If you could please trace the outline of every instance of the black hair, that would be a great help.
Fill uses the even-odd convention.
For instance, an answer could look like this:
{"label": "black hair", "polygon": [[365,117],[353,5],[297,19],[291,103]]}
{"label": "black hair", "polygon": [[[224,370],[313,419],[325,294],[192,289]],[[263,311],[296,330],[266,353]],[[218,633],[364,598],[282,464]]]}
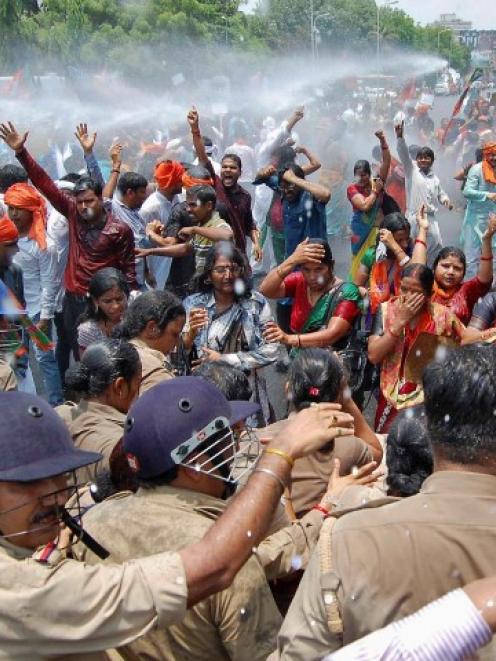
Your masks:
{"label": "black hair", "polygon": [[386,460],[388,472],[387,481],[389,489],[403,497],[410,496],[418,493],[423,482],[433,471],[433,455],[427,428],[427,421],[425,415],[425,410],[423,406],[417,406],[401,411],[392,423],[388,436],[386,451]]}
{"label": "black hair", "polygon": [[462,264],[463,268],[463,276],[465,276],[466,268],[466,257],[464,252],[460,249],[456,247],[450,246],[446,246],[440,250],[435,259],[432,268],[434,274],[440,261],[452,256],[456,257]]}
{"label": "black hair", "polygon": [[271,154],[271,160],[277,160],[277,167],[286,169],[290,164],[295,162],[296,156],[296,152],[291,146],[287,145],[282,145],[274,149]]}
{"label": "black hair", "polygon": [[226,153],[222,156],[221,163],[226,160],[229,159],[235,162],[241,171],[242,167],[242,163],[241,159],[237,154],[231,153]]}
{"label": "black hair", "polygon": [[369,161],[361,159],[363,160],[361,160],[356,161],[356,162],[353,169],[353,175],[356,175],[358,171],[362,171],[366,173],[367,175],[371,176],[371,167]]}
{"label": "black hair", "polygon": [[242,370],[235,367],[219,361],[203,362],[192,374],[196,377],[200,377],[216,386],[222,393],[228,401],[236,400],[249,401],[252,395],[252,390],[247,376]]}
{"label": "black hair", "polygon": [[324,250],[324,255],[322,259],[321,258],[321,263],[328,266],[333,270],[334,264],[333,253],[330,244],[326,240],[319,238],[309,238],[308,243],[313,245],[317,245],[321,246]]}
{"label": "black hair", "polygon": [[68,389],[87,397],[97,396],[103,393],[118,377],[123,377],[128,384],[141,370],[141,363],[136,348],[127,342],[114,339],[105,339],[94,343],[88,346],[83,355],[80,362],[71,366],[66,373],[65,378]]}
{"label": "black hair", "polygon": [[475,344],[447,351],[429,364],[423,373],[423,385],[429,434],[435,451],[439,451],[444,459],[461,464],[486,463],[489,458],[494,458],[496,451],[496,388],[495,371],[496,355],[494,346]]}
{"label": "black hair", "polygon": [[4,193],[13,185],[17,183],[26,183],[28,180],[27,172],[20,166],[13,164],[6,164],[0,168],[0,193]]}
{"label": "black hair", "polygon": [[202,136],[202,141],[204,146],[209,147],[213,147],[213,142],[211,138],[207,136]]}
{"label": "black hair", "polygon": [[102,187],[101,183],[95,180],[88,176],[83,175],[75,185],[73,192],[74,196],[76,196],[89,190],[93,191],[98,197],[102,197]]}
{"label": "black hair", "polygon": [[112,267],[107,267],[97,271],[90,280],[88,286],[88,301],[86,310],[81,316],[78,321],[79,324],[89,320],[99,321],[105,318],[103,311],[95,305],[95,300],[114,287],[119,288],[125,295],[128,299],[130,291],[128,283],[123,273],[119,270]]}
{"label": "black hair", "polygon": [[138,336],[145,328],[149,321],[155,321],[159,329],[162,330],[171,322],[180,317],[186,315],[185,310],[180,300],[174,295],[168,291],[156,290],[152,290],[142,294],[133,301],[128,307],[121,324],[118,329],[117,334],[124,339],[132,339]]}
{"label": "black hair", "polygon": [[405,216],[399,212],[393,212],[386,215],[382,221],[380,225],[379,229],[387,229],[393,233],[404,230],[410,233],[411,229],[411,225]]}
{"label": "black hair", "polygon": [[213,288],[210,275],[218,258],[224,257],[230,260],[241,268],[241,272],[238,277],[243,282],[244,288],[241,294],[235,293],[235,297],[240,298],[244,297],[249,298],[251,295],[252,284],[251,279],[251,271],[245,254],[238,249],[233,243],[226,241],[219,241],[212,245],[206,254],[204,270],[194,279],[192,287],[192,292],[206,293],[211,292]]}
{"label": "black hair", "polygon": [[142,175],[138,173],[134,172],[124,172],[120,177],[118,181],[117,188],[121,194],[125,194],[129,189],[134,192],[141,188],[146,188],[148,182],[146,178]]}
{"label": "black hair", "polygon": [[192,177],[196,179],[201,179],[210,180],[211,176],[210,172],[202,165],[192,165],[187,168],[188,174]]}
{"label": "black hair", "polygon": [[193,186],[186,191],[186,197],[193,197],[200,201],[202,205],[204,205],[210,202],[215,207],[216,202],[217,198],[216,193],[213,187],[209,185],[203,184],[200,184]]}
{"label": "black hair", "polygon": [[301,179],[305,179],[305,174],[302,168],[298,164],[294,163],[290,163],[284,168],[285,169],[280,171],[281,173],[281,178],[285,170],[291,170],[297,177]]}
{"label": "black hair", "polygon": [[416,156],[416,158],[425,157],[427,157],[431,159],[432,163],[434,162],[435,158],[434,152],[431,148],[427,146],[423,146],[418,149]]}
{"label": "black hair", "polygon": [[434,273],[430,268],[422,264],[414,263],[410,263],[406,265],[402,272],[401,277],[410,277],[419,281],[425,294],[430,297],[432,293],[434,282]]}
{"label": "black hair", "polygon": [[59,181],[64,181],[75,184],[78,183],[81,178],[81,175],[75,172],[70,172],[65,175],[61,177],[60,177]]}
{"label": "black hair", "polygon": [[291,364],[288,379],[288,398],[297,411],[306,408],[315,402],[335,402],[338,397],[345,372],[343,365],[335,353],[321,348],[309,348],[300,351]]}

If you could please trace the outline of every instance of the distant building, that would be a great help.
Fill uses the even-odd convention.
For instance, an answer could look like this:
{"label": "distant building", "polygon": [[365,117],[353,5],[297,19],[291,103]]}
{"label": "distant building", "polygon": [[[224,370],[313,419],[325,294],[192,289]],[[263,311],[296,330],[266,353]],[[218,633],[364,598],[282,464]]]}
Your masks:
{"label": "distant building", "polygon": [[447,29],[451,29],[457,34],[462,31],[468,31],[472,30],[472,21],[465,21],[457,17],[456,13],[444,13],[446,14],[441,14],[439,20],[434,23],[442,28]]}

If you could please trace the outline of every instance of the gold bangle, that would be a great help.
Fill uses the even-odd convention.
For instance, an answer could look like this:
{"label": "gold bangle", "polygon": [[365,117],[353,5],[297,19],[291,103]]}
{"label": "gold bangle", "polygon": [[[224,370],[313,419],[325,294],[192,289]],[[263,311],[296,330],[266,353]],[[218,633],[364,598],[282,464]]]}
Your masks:
{"label": "gold bangle", "polygon": [[291,468],[294,466],[294,459],[288,454],[284,451],[276,448],[268,448],[265,450],[265,454],[270,454],[281,457],[283,459],[289,464]]}

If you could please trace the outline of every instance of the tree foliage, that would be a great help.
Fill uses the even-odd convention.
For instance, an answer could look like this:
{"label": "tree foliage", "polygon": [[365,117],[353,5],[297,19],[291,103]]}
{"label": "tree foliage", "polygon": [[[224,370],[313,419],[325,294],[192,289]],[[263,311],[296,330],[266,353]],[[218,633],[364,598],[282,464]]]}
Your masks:
{"label": "tree foliage", "polygon": [[[6,74],[29,63],[33,72],[62,71],[67,67],[111,67],[142,80],[174,62],[181,69],[194,68],[194,59],[184,54],[194,44],[203,44],[206,60],[214,60],[219,45],[225,44],[238,49],[248,55],[267,51],[290,52],[309,50],[311,41],[310,9],[313,4],[315,35],[321,53],[333,48],[361,54],[373,53],[377,39],[377,6],[373,0],[269,0],[267,11],[248,15],[240,11],[241,0],[44,0],[40,8],[36,0],[0,0],[0,69]],[[379,39],[383,53],[395,45],[437,54],[439,27],[420,27],[404,11],[381,6]],[[469,52],[447,31],[439,34],[439,54],[463,70],[469,64]]]}

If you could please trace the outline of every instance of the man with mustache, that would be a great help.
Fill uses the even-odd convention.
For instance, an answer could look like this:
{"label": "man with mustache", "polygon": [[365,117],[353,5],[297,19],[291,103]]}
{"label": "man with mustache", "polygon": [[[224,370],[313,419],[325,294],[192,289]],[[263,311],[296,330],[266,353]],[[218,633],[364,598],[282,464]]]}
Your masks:
{"label": "man with mustache", "polygon": [[[319,405],[296,416],[285,429],[284,437],[277,437],[270,443],[246,485],[202,538],[174,553],[162,553],[121,564],[91,566],[57,557],[60,552],[52,541],[57,534],[66,503],[74,491],[67,478],[78,469],[100,460],[100,454],[75,449],[66,425],[44,400],[23,392],[0,393],[0,584],[0,655],[9,658],[44,658],[54,655],[80,654],[87,661],[95,657],[91,653],[127,644],[156,626],[169,626],[183,619],[187,609],[214,593],[227,588],[267,531],[274,511],[290,478],[291,466],[297,458],[313,452],[350,426],[350,418],[335,405]],[[181,416],[188,402],[180,400],[175,415]]]}
{"label": "man with mustache", "polygon": [[84,310],[87,302],[86,296],[90,279],[99,270],[106,267],[113,267],[123,271],[131,289],[137,289],[133,234],[131,228],[104,209],[101,184],[88,177],[82,177],[75,185],[72,196],[59,189],[49,176],[24,148],[29,133],[19,134],[13,123],[0,124],[0,136],[15,153],[19,161],[24,167],[32,183],[69,222],[69,252],[64,278],[66,292],[63,307],[64,328],[66,337],[72,338],[72,349],[75,357],[78,357],[77,337],[76,328],[78,319]]}

